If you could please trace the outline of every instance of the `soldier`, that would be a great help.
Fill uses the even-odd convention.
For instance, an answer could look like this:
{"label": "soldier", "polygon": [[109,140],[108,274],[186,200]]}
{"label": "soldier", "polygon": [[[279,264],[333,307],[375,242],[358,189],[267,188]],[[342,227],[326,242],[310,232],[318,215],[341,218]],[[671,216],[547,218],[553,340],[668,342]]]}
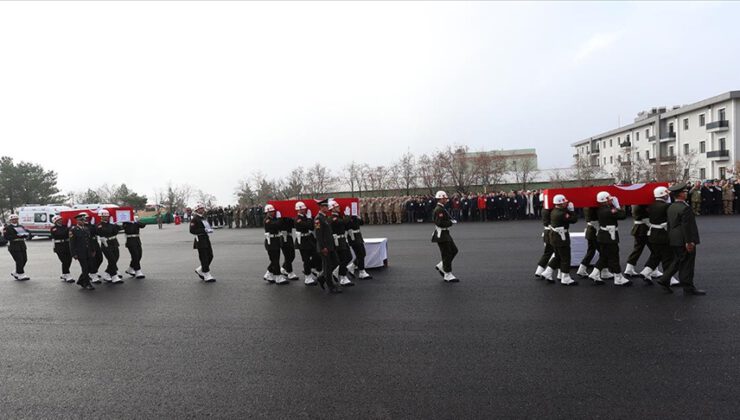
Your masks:
{"label": "soldier", "polygon": [[240,228],[241,224],[241,206],[236,206],[235,211],[234,209],[234,214],[235,228],[238,229]]}
{"label": "soldier", "polygon": [[[588,277],[588,267],[590,266],[598,248],[597,238],[598,224],[597,212],[598,208],[594,207],[584,209],[584,215],[587,225],[585,229],[585,238],[587,242],[587,250],[578,268],[577,275],[582,278]],[[549,210],[542,209],[541,214]]]}
{"label": "soldier", "polygon": [[138,279],[144,279],[145,276],[141,270],[140,262],[143,255],[142,244],[140,238],[140,229],[146,228],[146,225],[140,222],[136,216],[133,222],[124,222],[123,227],[126,238],[125,246],[129,251],[131,257],[131,261],[128,269],[125,270],[125,273]]}
{"label": "soldier", "polygon": [[356,258],[347,267],[348,273],[355,277],[355,269],[359,270],[356,276],[360,279],[369,279],[373,278],[365,271],[365,260],[366,252],[364,244],[364,240],[360,228],[363,223],[362,219],[355,216],[349,216],[346,233],[350,246],[354,252]]}
{"label": "soldier", "polygon": [[228,206],[225,211],[225,215],[227,224],[229,229],[233,229],[233,223],[234,211],[232,207]]}
{"label": "soldier", "polygon": [[102,283],[102,277],[97,273],[102,263],[104,258],[102,250],[99,243],[97,230],[97,226],[91,223],[86,219],[90,235],[90,246],[92,250],[92,257],[88,263],[89,267],[90,279],[92,283],[98,284]]}
{"label": "soldier", "polygon": [[339,263],[335,248],[332,230],[329,222],[328,207],[328,200],[323,200],[318,203],[320,208],[319,212],[314,220],[314,231],[316,239],[316,244],[322,263],[322,270],[318,280],[323,290],[324,284],[328,285],[330,293],[342,293],[341,286],[336,285],[333,279],[332,272]]}
{"label": "soldier", "polygon": [[50,230],[51,239],[53,240],[54,246],[53,250],[62,264],[62,272],[60,279],[64,282],[70,283],[75,281],[74,277],[70,274],[70,267],[73,259],[69,243],[70,233],[68,227],[62,223],[62,218],[57,215],[52,218],[53,225]]}
{"label": "soldier", "polygon": [[158,208],[156,214],[156,219],[158,227],[160,230],[163,228],[163,217],[161,211],[162,211],[161,208]]}
{"label": "soldier", "polygon": [[697,216],[701,214],[702,198],[701,188],[701,184],[698,180],[692,189],[691,188],[690,195],[691,204],[695,215]]}
{"label": "soldier", "polygon": [[668,292],[672,292],[670,288],[669,279],[678,271],[680,284],[683,288],[686,295],[706,295],[705,291],[696,288],[694,284],[694,271],[696,252],[696,247],[700,242],[698,230],[695,217],[688,203],[686,203],[688,188],[684,185],[674,185],[669,189],[675,200],[668,208],[667,215],[669,242],[674,254],[673,263],[667,268],[658,283]]}
{"label": "soldier", "polygon": [[98,216],[102,219],[97,225],[96,230],[100,243],[102,252],[108,262],[106,269],[102,277],[104,281],[116,284],[123,283],[123,279],[118,273],[117,263],[120,257],[119,244],[116,236],[121,229],[118,225],[110,223],[110,215],[108,211],[104,209],[98,212]]}
{"label": "soldier", "polygon": [[196,205],[193,217],[190,223],[190,233],[194,235],[193,249],[197,250],[201,265],[194,269],[195,272],[203,281],[208,283],[217,281],[210,272],[210,265],[214,256],[209,236],[214,231],[205,216],[206,210],[204,205],[200,203]]}
{"label": "soldier", "polygon": [[289,284],[289,280],[281,274],[280,260],[280,256],[282,244],[282,236],[280,232],[280,223],[276,216],[276,210],[270,203],[265,206],[264,232],[265,238],[264,244],[270,262],[268,266],[267,271],[263,277],[268,283],[275,283],[279,285]]}
{"label": "soldier", "polygon": [[15,280],[22,281],[30,280],[30,277],[26,275],[24,269],[27,262],[27,249],[25,241],[30,238],[30,234],[23,226],[19,224],[19,216],[12,213],[9,217],[9,223],[5,225],[3,235],[8,242],[8,250],[15,262],[16,268],[11,275]]}
{"label": "soldier", "polygon": [[551,211],[550,218],[550,239],[554,252],[555,256],[550,263],[549,267],[560,268],[560,273],[559,278],[563,286],[577,285],[577,282],[570,277],[571,249],[571,244],[569,232],[569,226],[577,222],[577,216],[574,210],[573,204],[568,202],[564,195],[558,194],[553,197],[553,203],[556,207]]}
{"label": "soldier", "polygon": [[541,219],[544,227],[542,237],[544,244],[544,250],[542,255],[538,262],[538,263],[535,273],[535,277],[543,278],[551,282],[554,282],[553,277],[553,269],[548,264],[554,254],[554,250],[551,244],[550,237],[551,209],[543,209]]}
{"label": "soldier", "polygon": [[370,198],[368,199],[369,203],[369,217],[370,221],[369,224],[377,224],[377,202],[376,198]]}
{"label": "soldier", "polygon": [[352,260],[352,256],[346,236],[346,228],[347,222],[340,210],[339,204],[333,200],[329,200],[329,210],[331,211],[330,222],[335,247],[338,258],[338,266],[332,271],[332,275],[338,280],[341,286],[354,286],[354,284],[347,276],[348,271],[347,266]]}
{"label": "soldier", "polygon": [[360,200],[360,216],[364,222],[364,223],[368,224],[369,222],[368,215],[367,210],[368,212],[367,206],[368,208],[367,200]]}
{"label": "soldier", "polygon": [[[628,257],[626,267],[624,271],[624,276],[636,276],[640,275],[635,270],[636,266],[641,255],[648,243],[649,216],[647,210],[647,206],[643,205],[636,205],[632,207],[633,226],[630,234],[634,237],[634,243],[633,250]],[[651,280],[647,277],[646,282],[652,284]]]}
{"label": "soldier", "polygon": [[316,276],[314,272],[319,268],[320,260],[316,250],[316,241],[313,235],[314,223],[312,218],[307,215],[307,209],[306,204],[300,201],[295,204],[295,208],[297,215],[295,221],[295,248],[299,250],[303,263],[304,284],[307,286],[315,286],[317,283]]}
{"label": "soldier", "polygon": [[295,250],[293,238],[293,231],[295,220],[289,217],[282,217],[277,220],[279,227],[279,232],[281,236],[281,247],[284,260],[281,270],[281,274],[289,280],[298,280],[299,278],[293,271],[293,262],[295,259]]}
{"label": "soldier", "polygon": [[589,277],[598,285],[603,284],[603,278],[610,278],[601,272],[608,268],[609,272],[614,276],[614,285],[622,287],[630,286],[632,284],[630,280],[622,276],[619,258],[619,245],[618,220],[622,220],[626,218],[626,211],[620,207],[617,197],[610,196],[608,192],[602,191],[597,194],[597,201],[600,205],[597,211],[597,215],[600,227],[597,235],[597,239],[599,246],[600,256],[593,271]]}
{"label": "soldier", "polygon": [[[652,285],[655,278],[659,278],[664,274],[657,271],[657,266],[662,263],[664,269],[666,269],[671,265],[674,256],[669,244],[667,217],[667,211],[670,204],[669,189],[663,186],[654,188],[654,202],[646,209],[649,216],[647,238],[648,236],[648,244],[651,254],[641,274],[647,284]],[[678,285],[678,280],[673,277],[671,279],[671,285]]]}
{"label": "soldier", "polygon": [[79,262],[81,269],[81,273],[76,283],[84,289],[91,290],[95,289],[91,283],[90,266],[95,256],[95,250],[90,246],[94,241],[90,230],[90,226],[87,222],[88,215],[85,213],[80,213],[75,217],[76,225],[69,231],[70,245],[70,250],[73,257]]}
{"label": "soldier", "polygon": [[437,203],[433,212],[433,219],[436,226],[431,241],[437,244],[440,250],[442,260],[434,268],[442,275],[445,282],[457,282],[460,280],[452,274],[452,262],[458,252],[458,250],[449,232],[449,228],[457,221],[452,219],[449,213],[444,206],[448,200],[447,194],[443,191],[438,191],[436,194]]}

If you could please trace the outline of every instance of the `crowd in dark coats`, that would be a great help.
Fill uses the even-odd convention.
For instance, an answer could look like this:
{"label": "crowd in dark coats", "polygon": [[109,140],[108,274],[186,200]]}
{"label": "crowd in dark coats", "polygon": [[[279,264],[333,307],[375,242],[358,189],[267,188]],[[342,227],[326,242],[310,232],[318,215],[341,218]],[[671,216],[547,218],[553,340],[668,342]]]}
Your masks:
{"label": "crowd in dark coats", "polygon": [[[540,199],[540,191],[513,191],[511,192],[500,192],[464,194],[453,194],[445,206],[453,218],[459,222],[496,221],[536,219],[540,217],[543,205]],[[413,196],[406,201],[406,213],[405,222],[426,222],[431,221],[431,212],[436,205],[436,199],[431,196]]]}

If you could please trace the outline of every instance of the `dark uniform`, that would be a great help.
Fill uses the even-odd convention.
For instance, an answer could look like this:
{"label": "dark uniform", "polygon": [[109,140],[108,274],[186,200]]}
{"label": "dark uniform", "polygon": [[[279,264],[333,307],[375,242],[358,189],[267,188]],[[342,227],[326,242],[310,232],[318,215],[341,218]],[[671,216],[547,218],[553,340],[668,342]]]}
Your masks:
{"label": "dark uniform", "polygon": [[30,234],[22,225],[16,224],[7,224],[5,226],[3,235],[8,242],[8,250],[14,260],[16,268],[15,270],[14,277],[17,280],[28,280],[29,278],[25,274],[24,268],[27,262],[27,249],[25,241],[30,238]]}
{"label": "dark uniform", "polygon": [[298,214],[295,219],[296,239],[294,243],[294,247],[299,250],[303,264],[303,274],[307,276],[311,274],[313,270],[320,270],[321,259],[317,253],[316,240],[313,234],[314,226],[314,222],[312,218],[306,215]]}
{"label": "dark uniform", "polygon": [[628,257],[627,264],[632,266],[636,266],[641,255],[644,249],[648,244],[649,216],[647,206],[641,205],[632,206],[632,215],[634,222],[631,232],[631,234],[634,238],[634,245],[633,250]]}
{"label": "dark uniform", "polygon": [[118,276],[118,268],[117,264],[120,257],[119,243],[117,237],[118,232],[121,230],[121,227],[115,224],[108,222],[99,222],[96,227],[96,232],[100,240],[102,252],[108,262],[105,272],[113,279]]}
{"label": "dark uniform", "polygon": [[541,274],[540,269],[544,270],[554,253],[554,250],[550,242],[550,233],[551,213],[551,209],[543,209],[542,214],[542,222],[544,229],[542,235],[543,240],[544,244],[544,250],[542,255],[538,262],[538,271],[536,275]]}
{"label": "dark uniform", "polygon": [[124,232],[126,236],[126,243],[125,245],[129,252],[131,257],[131,261],[129,267],[135,271],[133,275],[129,270],[127,273],[138,278],[144,278],[143,274],[138,273],[141,269],[140,261],[142,260],[143,252],[140,236],[140,229],[146,228],[146,225],[138,221],[124,223],[123,226]]}
{"label": "dark uniform", "polygon": [[[696,289],[694,282],[694,273],[696,253],[696,247],[690,252],[687,248],[687,244],[701,244],[694,214],[689,204],[684,201],[678,201],[671,204],[667,211],[668,233],[670,246],[673,251],[674,258],[670,266],[666,268],[658,284],[669,290],[670,280],[672,276],[678,272],[680,284],[686,294],[702,295],[706,292]],[[677,191],[671,188],[672,193]]]}
{"label": "dark uniform", "polygon": [[555,256],[550,262],[549,265],[552,270],[560,269],[561,274],[567,274],[570,272],[571,258],[571,242],[569,232],[569,226],[577,222],[577,216],[575,212],[565,208],[557,207],[551,210],[550,219],[550,242],[554,252]]}
{"label": "dark uniform", "polygon": [[[266,270],[271,274],[276,277],[281,275],[280,264],[280,254],[281,250],[282,236],[280,233],[280,224],[279,220],[271,218],[269,214],[264,219],[265,242],[264,243],[270,262]],[[272,279],[271,283],[277,279]]]}
{"label": "dark uniform", "polygon": [[201,264],[200,268],[202,273],[209,273],[210,269],[210,264],[214,257],[209,235],[209,229],[206,228],[207,221],[200,215],[194,212],[190,225],[190,233],[195,235],[193,246],[198,252],[199,259]]}
{"label": "dark uniform", "polygon": [[451,273],[452,269],[452,263],[458,251],[453,239],[449,233],[449,229],[452,225],[452,219],[449,213],[440,202],[434,207],[433,218],[436,228],[431,239],[432,243],[437,243],[440,250],[442,261],[442,265],[444,273]]}
{"label": "dark uniform", "polygon": [[295,259],[295,249],[292,234],[295,222],[291,217],[282,217],[278,220],[279,232],[281,236],[281,248],[284,260],[282,267],[288,277],[289,280],[297,280],[298,278],[293,272],[293,262]]}
{"label": "dark uniform", "polygon": [[324,214],[320,212],[314,220],[314,231],[316,239],[316,247],[321,259],[322,265],[322,271],[319,277],[319,282],[323,289],[325,283],[328,284],[329,290],[334,293],[341,292],[341,288],[336,285],[333,279],[332,272],[339,263],[338,257],[336,252],[332,230],[328,217]]}
{"label": "dark uniform", "polygon": [[596,264],[596,268],[600,270],[608,268],[610,272],[616,275],[621,273],[619,250],[618,220],[622,220],[626,218],[626,213],[624,209],[618,209],[608,204],[599,207],[597,211],[597,216],[600,227],[597,235],[597,239],[599,246],[600,256]]}
{"label": "dark uniform", "polygon": [[661,200],[655,200],[647,209],[649,216],[649,225],[647,234],[648,238],[648,244],[651,254],[645,266],[652,272],[657,269],[658,265],[662,263],[664,271],[672,264],[674,256],[669,243],[667,215],[670,204]]}
{"label": "dark uniform", "polygon": [[364,224],[361,218],[354,216],[349,217],[346,227],[347,229],[347,236],[349,240],[349,244],[355,255],[354,265],[359,270],[365,270],[365,262],[366,252],[364,244],[364,239],[360,230],[360,226]]}
{"label": "dark uniform", "polygon": [[338,274],[340,278],[345,277],[348,272],[347,265],[352,261],[352,256],[346,236],[346,231],[347,219],[340,213],[336,212],[332,212],[331,217],[331,222],[332,235],[338,259]]}
{"label": "dark uniform", "polygon": [[97,274],[99,269],[102,264],[104,257],[100,245],[98,241],[98,235],[96,225],[88,224],[90,235],[89,240],[91,249],[93,250],[93,256],[89,263],[89,271],[91,276],[97,276],[98,278],[93,280],[99,282],[100,282],[98,274]]}
{"label": "dark uniform", "polygon": [[92,290],[94,288],[90,282],[90,268],[95,258],[95,249],[90,245],[97,242],[92,239],[91,226],[87,224],[76,225],[71,228],[69,232],[70,244],[70,250],[74,259],[79,262],[81,269],[81,273],[78,279],[77,284],[84,288]]}
{"label": "dark uniform", "polygon": [[62,267],[62,274],[61,279],[69,282],[73,281],[73,278],[69,277],[71,264],[73,259],[69,243],[70,231],[68,227],[64,225],[58,225],[56,224],[50,228],[50,234],[54,244],[54,251],[61,263]]}
{"label": "dark uniform", "polygon": [[[594,207],[584,209],[584,217],[587,224],[585,231],[585,238],[587,242],[587,250],[580,264],[585,268],[586,267],[590,266],[598,248],[597,236],[598,230],[597,224],[598,222],[597,212],[598,208]],[[546,210],[542,210],[543,214]],[[588,272],[584,275],[587,276]]]}

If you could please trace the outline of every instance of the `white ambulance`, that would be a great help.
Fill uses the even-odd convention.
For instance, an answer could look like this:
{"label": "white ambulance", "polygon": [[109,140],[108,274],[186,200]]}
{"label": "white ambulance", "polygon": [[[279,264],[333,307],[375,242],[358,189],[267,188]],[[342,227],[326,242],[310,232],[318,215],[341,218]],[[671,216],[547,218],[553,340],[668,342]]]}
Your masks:
{"label": "white ambulance", "polygon": [[18,209],[19,223],[25,227],[33,236],[44,237],[50,237],[50,229],[53,225],[52,218],[57,215],[62,211],[71,210],[69,206],[49,204],[47,205],[27,205]]}

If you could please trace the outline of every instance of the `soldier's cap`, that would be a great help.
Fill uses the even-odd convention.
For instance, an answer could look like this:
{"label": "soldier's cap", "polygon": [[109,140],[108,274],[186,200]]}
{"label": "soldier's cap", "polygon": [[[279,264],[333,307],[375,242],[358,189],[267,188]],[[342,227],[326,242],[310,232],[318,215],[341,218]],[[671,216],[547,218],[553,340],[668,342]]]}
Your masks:
{"label": "soldier's cap", "polygon": [[75,216],[75,219],[86,218],[88,217],[88,214],[83,212],[84,213],[80,213]]}
{"label": "soldier's cap", "polygon": [[324,199],[322,200],[317,200],[317,204],[320,206],[328,206],[329,204],[328,199]]}
{"label": "soldier's cap", "polygon": [[690,189],[688,185],[680,183],[671,186],[667,189],[673,194],[677,194],[683,191],[687,191]]}

